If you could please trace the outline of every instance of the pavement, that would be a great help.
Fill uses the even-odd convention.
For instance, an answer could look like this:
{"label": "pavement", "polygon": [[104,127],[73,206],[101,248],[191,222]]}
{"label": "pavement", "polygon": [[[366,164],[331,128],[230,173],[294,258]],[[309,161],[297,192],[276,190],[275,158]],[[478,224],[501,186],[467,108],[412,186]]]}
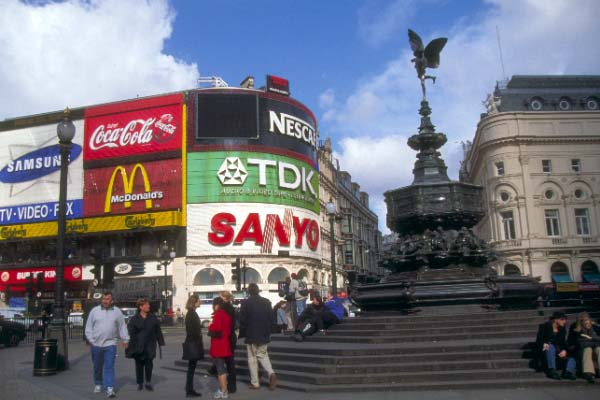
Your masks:
{"label": "pavement", "polygon": [[[69,344],[70,369],[52,376],[34,377],[32,373],[34,348],[33,344],[22,344],[14,348],[0,348],[0,400],[65,400],[86,399],[97,400],[105,398],[104,394],[93,394],[92,365],[88,347],[81,340],[71,340]],[[231,399],[248,400],[259,400],[284,398],[288,400],[378,399],[459,400],[473,400],[477,399],[496,400],[571,400],[575,398],[600,398],[600,380],[597,384],[574,387],[542,387],[511,389],[394,392],[320,393],[305,393],[281,389],[270,391],[265,387],[257,391],[248,389],[246,382],[238,382],[238,391],[230,396]],[[167,344],[163,350],[163,357],[155,359],[153,379],[154,392],[138,391],[135,381],[135,369],[133,360],[124,358],[123,349],[119,350],[116,362],[116,382],[117,398],[136,400],[141,400],[185,398],[185,373],[173,369],[174,362],[181,359],[181,345],[184,335],[183,330],[176,328],[165,328],[165,339]],[[197,370],[195,385],[197,391],[202,393],[203,399],[212,399],[217,383],[215,378],[204,375],[202,370]]]}

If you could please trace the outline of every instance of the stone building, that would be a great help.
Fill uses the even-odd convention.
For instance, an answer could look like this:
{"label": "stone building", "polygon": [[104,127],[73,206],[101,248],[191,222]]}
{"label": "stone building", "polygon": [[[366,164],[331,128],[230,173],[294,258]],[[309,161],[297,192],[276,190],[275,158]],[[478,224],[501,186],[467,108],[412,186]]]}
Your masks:
{"label": "stone building", "polygon": [[493,94],[487,99],[487,113],[482,114],[473,142],[467,144],[460,178],[484,187],[486,216],[475,228],[482,238],[489,240],[501,256],[497,264],[499,274],[527,274],[541,277],[542,282],[591,281],[597,278],[600,255],[599,237],[600,233],[600,76],[514,76],[506,83],[497,85]]}

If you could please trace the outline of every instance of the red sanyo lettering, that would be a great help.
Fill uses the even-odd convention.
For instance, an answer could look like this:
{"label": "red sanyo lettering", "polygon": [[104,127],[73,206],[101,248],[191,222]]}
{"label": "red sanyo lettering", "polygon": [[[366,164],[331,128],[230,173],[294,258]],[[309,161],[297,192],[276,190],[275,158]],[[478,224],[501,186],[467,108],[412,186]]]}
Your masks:
{"label": "red sanyo lettering", "polygon": [[[211,230],[208,234],[208,239],[211,244],[219,246],[228,245],[232,243],[238,245],[242,244],[246,241],[254,241],[256,245],[262,245],[264,241],[264,236],[259,213],[249,213],[236,236],[235,231],[236,219],[233,214],[224,212],[215,214],[211,220]],[[295,236],[295,246],[299,248],[303,246],[304,237],[306,237],[308,246],[312,250],[316,250],[319,242],[319,227],[315,220],[293,216],[293,228]],[[274,215],[275,219],[273,230],[278,242],[280,246],[290,246],[290,238],[287,234],[283,224],[278,215]]]}

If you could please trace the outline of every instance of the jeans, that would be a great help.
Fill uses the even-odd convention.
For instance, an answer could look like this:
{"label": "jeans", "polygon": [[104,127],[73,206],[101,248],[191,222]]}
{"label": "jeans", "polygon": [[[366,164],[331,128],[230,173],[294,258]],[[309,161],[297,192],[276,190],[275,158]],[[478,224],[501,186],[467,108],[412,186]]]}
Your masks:
{"label": "jeans", "polygon": [[105,346],[107,347],[92,346],[91,351],[94,374],[94,381],[95,385],[102,385],[106,389],[110,387],[114,389],[115,377],[115,362],[117,345]]}
{"label": "jeans", "polygon": [[274,373],[273,369],[271,365],[267,350],[267,344],[247,344],[247,354],[249,370],[251,382],[252,386],[259,387],[258,366],[259,361],[260,364],[267,373],[269,377]]}
{"label": "jeans", "polygon": [[[548,350],[545,351],[545,355],[548,369],[556,369],[556,362],[557,354],[556,349],[554,345],[550,344]],[[568,372],[572,374],[575,374],[576,363],[574,358],[566,356],[565,360],[566,364],[565,368],[565,372]]]}
{"label": "jeans", "polygon": [[297,316],[300,316],[304,310],[306,305],[306,298],[302,299],[298,299],[296,300],[296,304]]}

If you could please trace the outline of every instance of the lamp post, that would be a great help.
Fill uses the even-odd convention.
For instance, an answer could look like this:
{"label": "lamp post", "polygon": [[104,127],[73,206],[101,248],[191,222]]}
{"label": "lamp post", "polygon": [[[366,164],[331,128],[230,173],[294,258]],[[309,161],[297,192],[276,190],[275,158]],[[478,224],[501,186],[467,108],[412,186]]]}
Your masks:
{"label": "lamp post", "polygon": [[330,238],[331,260],[332,286],[332,295],[337,297],[337,278],[336,273],[335,250],[335,241],[334,222],[337,210],[336,205],[330,197],[329,201],[326,205],[326,211],[329,218],[330,224]]}
{"label": "lamp post", "polygon": [[59,140],[60,154],[60,170],[59,191],[58,214],[58,224],[56,252],[56,280],[55,287],[53,317],[49,331],[51,338],[57,339],[58,361],[58,370],[65,370],[69,368],[68,353],[67,336],[65,320],[65,306],[64,263],[64,245],[66,226],[67,175],[68,175],[69,156],[72,144],[72,140],[75,134],[75,127],[70,118],[68,107],[64,112],[63,120],[58,123],[57,128],[57,135]]}
{"label": "lamp post", "polygon": [[163,257],[162,263],[164,267],[164,302],[163,313],[166,313],[169,308],[169,299],[167,285],[167,267],[174,259],[176,255],[175,251],[171,248],[169,246],[166,240],[162,244],[161,249],[162,259]]}

